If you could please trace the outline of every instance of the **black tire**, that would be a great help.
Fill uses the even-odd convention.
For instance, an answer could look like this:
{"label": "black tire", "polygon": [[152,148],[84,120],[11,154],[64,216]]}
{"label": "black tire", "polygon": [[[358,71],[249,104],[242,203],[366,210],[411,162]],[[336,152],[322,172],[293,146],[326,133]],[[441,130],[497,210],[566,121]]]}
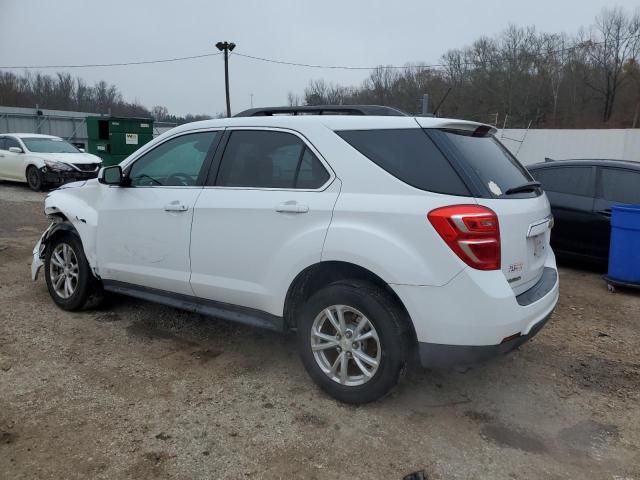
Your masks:
{"label": "black tire", "polygon": [[[298,348],[306,370],[319,387],[331,396],[345,403],[360,404],[374,401],[388,394],[400,380],[406,369],[411,351],[411,339],[405,313],[387,292],[369,283],[360,281],[340,281],[331,284],[314,294],[303,308],[297,323]],[[377,370],[370,379],[361,385],[348,386],[339,383],[323,371],[314,357],[311,344],[311,332],[315,320],[325,308],[333,305],[346,305],[356,309],[366,317],[376,330],[380,344],[381,356]]]}
{"label": "black tire", "polygon": [[37,192],[43,190],[43,182],[41,173],[39,169],[32,165],[27,168],[26,175],[27,183],[30,189]]}
{"label": "black tire", "polygon": [[[70,311],[74,311],[86,308],[93,308],[98,306],[103,300],[103,290],[101,282],[91,273],[89,264],[84,253],[81,241],[78,236],[71,233],[65,233],[57,235],[48,242],[45,257],[45,277],[48,290],[53,300],[60,308]],[[52,257],[57,247],[66,244],[73,252],[77,261],[77,280],[72,294],[67,298],[63,298],[56,290],[53,283],[52,272],[53,265]]]}

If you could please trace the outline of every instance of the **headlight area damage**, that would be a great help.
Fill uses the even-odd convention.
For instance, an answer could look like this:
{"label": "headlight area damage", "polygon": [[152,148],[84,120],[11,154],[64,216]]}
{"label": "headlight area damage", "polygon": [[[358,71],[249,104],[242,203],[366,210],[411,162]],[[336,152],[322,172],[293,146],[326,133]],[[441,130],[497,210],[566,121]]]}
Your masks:
{"label": "headlight area damage", "polygon": [[74,169],[69,165],[63,162],[59,161],[45,159],[44,162],[47,168],[52,171],[56,172],[69,171],[73,171]]}

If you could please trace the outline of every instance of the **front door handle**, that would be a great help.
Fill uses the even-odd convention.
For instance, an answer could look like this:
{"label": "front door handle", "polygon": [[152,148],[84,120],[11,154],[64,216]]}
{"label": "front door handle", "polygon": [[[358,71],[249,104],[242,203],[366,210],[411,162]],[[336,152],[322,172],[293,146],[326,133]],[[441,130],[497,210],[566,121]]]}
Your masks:
{"label": "front door handle", "polygon": [[612,213],[610,208],[606,208],[608,209],[598,210],[600,211],[596,212],[607,217],[611,217],[611,213]]}
{"label": "front door handle", "polygon": [[309,206],[300,204],[294,201],[285,202],[280,204],[276,207],[276,211],[282,213],[307,213],[309,210]]}
{"label": "front door handle", "polygon": [[164,206],[164,210],[168,212],[183,212],[188,210],[189,208],[188,206],[183,204],[178,201],[174,201]]}

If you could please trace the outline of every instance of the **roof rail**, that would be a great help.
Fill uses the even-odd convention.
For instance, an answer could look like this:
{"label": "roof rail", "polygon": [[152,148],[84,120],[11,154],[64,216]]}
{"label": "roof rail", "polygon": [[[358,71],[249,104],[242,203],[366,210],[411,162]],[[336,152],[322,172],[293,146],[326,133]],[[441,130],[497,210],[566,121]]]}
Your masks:
{"label": "roof rail", "polygon": [[236,117],[247,117],[262,116],[285,115],[349,115],[372,116],[407,116],[407,114],[397,109],[391,107],[375,105],[320,105],[316,106],[293,106],[256,108],[245,110],[233,116]]}

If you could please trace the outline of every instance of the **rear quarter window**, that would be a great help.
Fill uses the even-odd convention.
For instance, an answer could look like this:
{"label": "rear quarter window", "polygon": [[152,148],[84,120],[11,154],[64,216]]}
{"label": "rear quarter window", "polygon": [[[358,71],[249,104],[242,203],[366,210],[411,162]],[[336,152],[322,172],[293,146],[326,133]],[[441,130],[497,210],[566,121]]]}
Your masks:
{"label": "rear quarter window", "polygon": [[392,175],[405,183],[422,190],[438,193],[462,196],[471,196],[470,191],[447,159],[440,150],[423,130],[419,128],[412,129],[381,129],[336,131],[339,136],[371,161]]}
{"label": "rear quarter window", "polygon": [[[473,131],[438,129],[428,129],[429,133],[447,155],[452,157],[465,171],[480,191],[480,196],[492,198],[502,197],[510,189],[524,184],[533,180],[529,173],[493,135],[476,136]],[[539,190],[517,195],[519,197],[532,197],[540,194]]]}

